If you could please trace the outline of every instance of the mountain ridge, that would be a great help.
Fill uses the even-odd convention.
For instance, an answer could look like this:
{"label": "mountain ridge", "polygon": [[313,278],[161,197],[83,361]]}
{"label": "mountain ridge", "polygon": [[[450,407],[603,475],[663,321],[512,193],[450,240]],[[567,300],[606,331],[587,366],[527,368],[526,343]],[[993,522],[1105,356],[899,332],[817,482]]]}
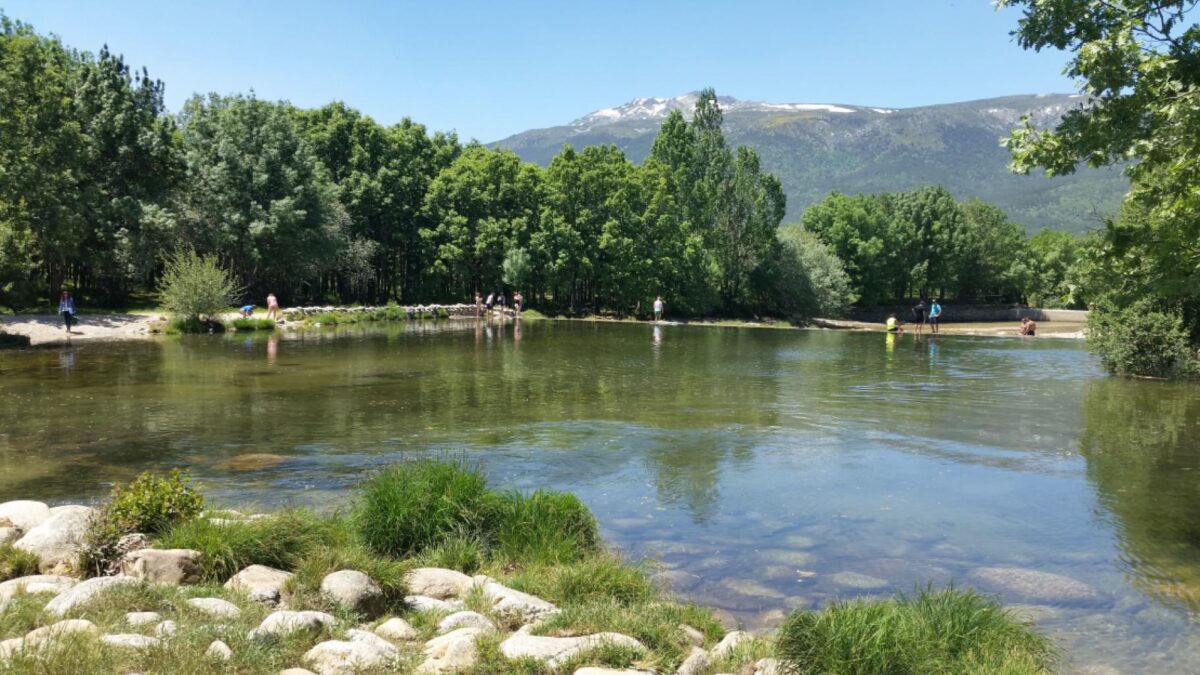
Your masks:
{"label": "mountain ridge", "polygon": [[[999,144],[1027,113],[1038,127],[1052,127],[1065,111],[1086,103],[1079,94],[1031,94],[902,108],[836,103],[777,103],[720,97],[726,137],[732,145],[749,145],[759,152],[765,168],[780,177],[788,197],[788,221],[798,221],[804,209],[833,190],[849,193],[907,190],[929,184],[943,184],[961,199],[976,197],[998,204],[1032,231],[1045,227],[1079,232],[1099,226],[1102,214],[1114,212],[1129,185],[1118,168],[1082,169],[1074,175],[1054,178],[1037,175],[1017,176],[1008,171],[1009,153]],[[490,145],[510,148],[524,159],[544,165],[566,145],[616,144],[633,162],[643,162],[661,123],[676,108],[689,117],[697,92],[671,97],[644,97],[588,113],[564,125],[524,131]]]}

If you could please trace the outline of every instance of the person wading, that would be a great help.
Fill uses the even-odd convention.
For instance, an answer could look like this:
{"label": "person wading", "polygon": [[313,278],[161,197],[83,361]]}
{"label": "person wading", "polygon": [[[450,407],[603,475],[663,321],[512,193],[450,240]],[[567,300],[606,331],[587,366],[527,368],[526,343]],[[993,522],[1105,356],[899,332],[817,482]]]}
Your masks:
{"label": "person wading", "polygon": [[61,295],[59,306],[59,313],[62,319],[64,325],[65,331],[69,334],[75,322],[75,318],[76,310],[74,301],[70,293],[64,290]]}

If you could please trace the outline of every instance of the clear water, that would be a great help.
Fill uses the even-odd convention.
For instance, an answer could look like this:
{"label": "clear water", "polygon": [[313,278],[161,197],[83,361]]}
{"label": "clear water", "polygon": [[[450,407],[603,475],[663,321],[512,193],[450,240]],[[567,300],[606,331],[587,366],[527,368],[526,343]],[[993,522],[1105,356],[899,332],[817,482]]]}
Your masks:
{"label": "clear water", "polygon": [[1200,672],[1200,387],[1105,378],[1078,342],[944,336],[935,340],[862,333],[545,322],[489,327],[452,322],[253,337],[209,337],[103,344],[0,354],[0,499],[88,500],[144,469],[188,466],[219,502],[262,505],[343,503],[364,471],[406,457],[426,454],[466,456],[504,486],[572,489],[594,509],[608,539],[632,557],[659,560],[663,579],[684,595],[720,609],[752,627],[770,627],[788,608],[820,606],[839,596],[886,595],[928,584],[971,583],[973,570],[988,565],[1063,574],[1098,589],[1100,598],[1084,602],[1029,597],[998,588],[1003,601],[1024,605],[1070,654],[1072,670],[1107,666],[1123,673]]}

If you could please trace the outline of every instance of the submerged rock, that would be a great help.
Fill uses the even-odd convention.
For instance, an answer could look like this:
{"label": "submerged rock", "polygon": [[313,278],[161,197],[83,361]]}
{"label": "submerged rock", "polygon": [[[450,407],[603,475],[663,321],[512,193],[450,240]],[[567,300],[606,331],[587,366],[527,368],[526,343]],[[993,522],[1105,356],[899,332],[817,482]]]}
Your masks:
{"label": "submerged rock", "polygon": [[1101,601],[1104,596],[1096,589],[1084,583],[1066,576],[1023,568],[1005,567],[983,567],[973,570],[970,576],[973,582],[990,590],[1036,602],[1067,603],[1093,603]]}
{"label": "submerged rock", "polygon": [[217,464],[215,468],[230,471],[252,471],[273,468],[291,459],[290,457],[276,454],[262,453],[250,453],[235,456]]}
{"label": "submerged rock", "polygon": [[830,575],[829,580],[837,585],[849,588],[864,590],[876,590],[886,588],[890,583],[886,580],[856,572],[844,571]]}

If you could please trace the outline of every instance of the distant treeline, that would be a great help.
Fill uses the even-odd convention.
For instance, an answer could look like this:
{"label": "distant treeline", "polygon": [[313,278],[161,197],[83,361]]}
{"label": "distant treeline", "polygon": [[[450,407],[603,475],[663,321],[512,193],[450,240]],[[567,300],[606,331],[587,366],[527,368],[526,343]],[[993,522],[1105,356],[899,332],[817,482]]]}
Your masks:
{"label": "distant treeline", "polygon": [[0,16],[0,305],[20,308],[44,302],[65,286],[92,303],[114,306],[155,288],[166,255],[181,248],[218,256],[252,301],[274,291],[284,302],[468,302],[475,291],[522,290],[528,303],[557,311],[643,313],[660,294],[674,314],[768,314],[798,318],[836,314],[850,304],[927,293],[981,299],[1071,301],[1065,275],[1078,247],[1072,235],[1047,232],[1031,240],[996,207],[976,202],[958,203],[941,187],[881,196],[831,196],[805,213],[803,226],[780,227],[786,204],[778,179],[763,171],[753,149],[727,147],[714,91],[703,92],[690,123],[677,111],[665,120],[646,162],[634,166],[614,145],[564,150],[545,168],[409,121],[386,127],[339,102],[312,111],[242,95],[193,97],[176,116],[163,109],[163,84],[104,49],[97,55],[78,52]]}

